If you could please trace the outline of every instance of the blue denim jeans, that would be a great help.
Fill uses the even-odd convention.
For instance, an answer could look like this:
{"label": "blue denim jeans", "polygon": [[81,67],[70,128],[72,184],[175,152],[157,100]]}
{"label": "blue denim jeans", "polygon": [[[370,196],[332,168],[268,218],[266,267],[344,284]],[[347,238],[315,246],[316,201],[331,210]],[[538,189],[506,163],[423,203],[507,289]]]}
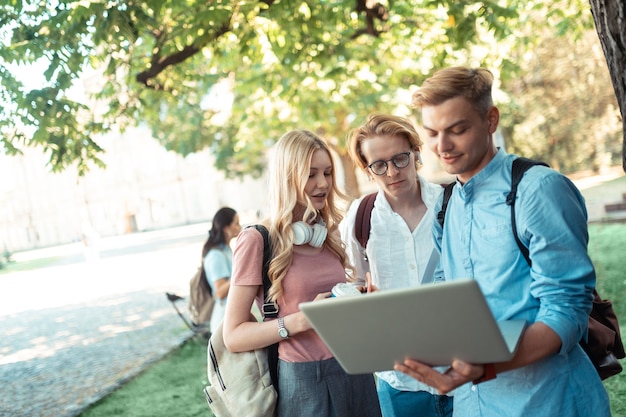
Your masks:
{"label": "blue denim jeans", "polygon": [[381,379],[377,379],[377,386],[378,395],[383,417],[452,417],[453,403],[453,397],[442,395],[434,395],[425,391],[405,391],[397,390]]}

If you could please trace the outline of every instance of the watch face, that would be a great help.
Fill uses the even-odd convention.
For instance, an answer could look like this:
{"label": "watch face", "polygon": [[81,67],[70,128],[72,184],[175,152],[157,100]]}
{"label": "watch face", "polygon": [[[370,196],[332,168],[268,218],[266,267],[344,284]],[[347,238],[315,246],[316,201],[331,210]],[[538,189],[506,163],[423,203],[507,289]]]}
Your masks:
{"label": "watch face", "polygon": [[288,333],[286,329],[285,328],[281,328],[280,330],[279,328],[279,335],[284,338],[286,338],[288,337]]}

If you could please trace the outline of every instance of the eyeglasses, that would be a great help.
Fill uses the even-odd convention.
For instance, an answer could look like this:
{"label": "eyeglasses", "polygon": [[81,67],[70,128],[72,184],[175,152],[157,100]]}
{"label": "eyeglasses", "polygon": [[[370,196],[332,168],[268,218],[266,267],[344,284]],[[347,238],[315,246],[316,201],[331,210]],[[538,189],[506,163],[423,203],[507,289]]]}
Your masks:
{"label": "eyeglasses", "polygon": [[409,165],[411,152],[405,152],[397,154],[388,160],[379,160],[372,163],[367,167],[375,174],[378,175],[383,175],[387,172],[388,168],[388,162],[392,162],[394,166],[398,169],[403,169]]}

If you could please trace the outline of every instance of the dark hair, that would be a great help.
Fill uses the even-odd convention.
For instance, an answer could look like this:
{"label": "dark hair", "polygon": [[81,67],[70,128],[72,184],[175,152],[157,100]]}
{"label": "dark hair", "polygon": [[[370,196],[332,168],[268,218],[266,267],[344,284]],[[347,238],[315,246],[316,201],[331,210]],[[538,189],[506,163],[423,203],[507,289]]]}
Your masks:
{"label": "dark hair", "polygon": [[213,217],[211,230],[209,232],[209,236],[203,247],[202,254],[202,260],[211,249],[221,244],[227,244],[224,233],[224,228],[228,226],[233,222],[234,218],[237,213],[234,209],[227,207],[223,207],[218,210]]}

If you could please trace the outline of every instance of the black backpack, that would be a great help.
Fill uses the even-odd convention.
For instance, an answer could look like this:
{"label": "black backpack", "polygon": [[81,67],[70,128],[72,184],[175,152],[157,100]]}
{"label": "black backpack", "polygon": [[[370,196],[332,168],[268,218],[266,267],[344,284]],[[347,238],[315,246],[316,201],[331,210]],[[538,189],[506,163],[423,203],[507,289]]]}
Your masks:
{"label": "black backpack", "polygon": [[[623,368],[618,361],[626,356],[621,338],[619,324],[610,300],[603,300],[594,288],[594,297],[592,310],[589,317],[588,328],[588,339],[586,343],[583,339],[579,342],[589,357],[603,380],[621,372]],[[511,189],[506,199],[506,204],[511,206],[511,215],[512,231],[518,246],[529,266],[533,265],[529,255],[529,251],[520,240],[517,232],[515,216],[515,205],[517,188],[525,172],[535,165],[549,166],[546,163],[520,157],[513,161],[512,168],[512,178]],[[443,227],[448,204],[455,182],[453,182],[445,187],[443,195],[442,207],[437,216],[437,222]]]}

